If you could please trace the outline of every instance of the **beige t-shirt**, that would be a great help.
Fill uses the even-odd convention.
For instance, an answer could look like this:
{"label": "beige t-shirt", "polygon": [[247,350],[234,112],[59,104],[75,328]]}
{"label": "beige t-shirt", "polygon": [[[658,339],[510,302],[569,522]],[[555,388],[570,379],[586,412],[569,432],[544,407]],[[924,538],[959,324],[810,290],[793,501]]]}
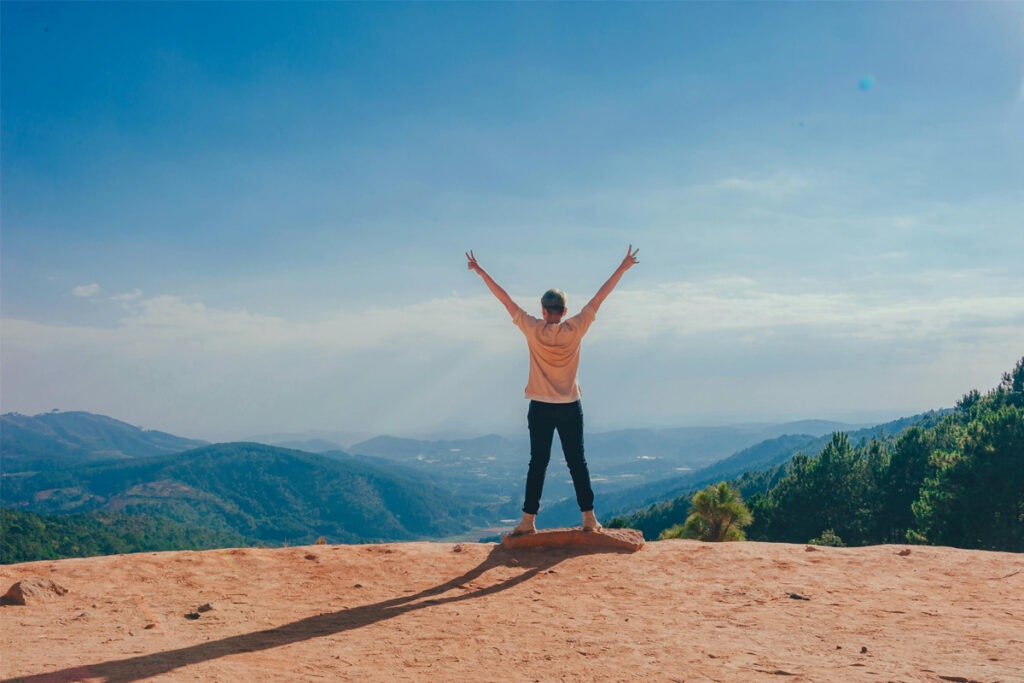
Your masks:
{"label": "beige t-shirt", "polygon": [[525,335],[529,348],[530,362],[529,377],[525,392],[526,399],[552,403],[571,403],[580,399],[581,392],[577,377],[581,340],[596,317],[596,309],[588,304],[578,314],[559,323],[547,323],[526,313],[519,307],[513,317],[513,321]]}

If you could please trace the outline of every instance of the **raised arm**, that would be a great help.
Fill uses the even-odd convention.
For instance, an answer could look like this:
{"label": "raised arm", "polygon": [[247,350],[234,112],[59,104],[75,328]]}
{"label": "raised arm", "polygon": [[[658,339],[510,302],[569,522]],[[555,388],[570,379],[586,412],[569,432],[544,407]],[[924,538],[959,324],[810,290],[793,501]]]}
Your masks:
{"label": "raised arm", "polygon": [[638,263],[636,255],[640,249],[633,250],[631,243],[627,249],[627,254],[609,279],[602,286],[594,296],[589,303],[596,311],[601,305],[605,299],[613,290],[625,272],[634,265]]}
{"label": "raised arm", "polygon": [[505,290],[493,280],[489,274],[480,266],[472,250],[466,254],[468,262],[468,269],[475,271],[484,281],[487,286],[494,295],[506,308],[510,315],[514,316],[519,308]]}

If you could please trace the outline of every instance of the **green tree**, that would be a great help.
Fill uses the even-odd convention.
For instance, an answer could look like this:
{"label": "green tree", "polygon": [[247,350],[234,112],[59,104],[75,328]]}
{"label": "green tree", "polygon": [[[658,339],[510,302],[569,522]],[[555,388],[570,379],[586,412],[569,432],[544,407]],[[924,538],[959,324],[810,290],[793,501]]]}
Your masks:
{"label": "green tree", "polygon": [[1007,402],[1017,407],[1024,407],[1024,356],[1015,363],[1014,370],[1003,374],[1001,387]]}
{"label": "green tree", "polygon": [[[1003,377],[999,386],[985,394],[973,389],[963,396],[953,411],[931,414],[897,438],[880,435],[854,447],[846,434],[835,433],[816,458],[798,453],[779,470],[746,480],[760,484],[743,488],[739,480],[733,482],[746,496],[754,520],[746,532],[751,539],[777,542],[861,545],[907,541],[970,548],[1024,552],[1024,357]],[[682,524],[669,531],[670,535],[697,534],[703,529],[701,520],[694,520],[689,531]],[[650,508],[662,518],[668,510],[663,504]]]}
{"label": "green tree", "polygon": [[839,536],[831,529],[826,529],[820,536],[809,541],[810,545],[828,546],[837,547],[843,547],[846,545]]}
{"label": "green tree", "polygon": [[1000,385],[983,396],[976,391],[969,392],[957,405],[957,410],[936,428],[936,446],[929,459],[929,471],[912,506],[915,524],[907,537],[916,542],[982,549],[1024,551],[1024,358],[1020,358],[1012,371],[1004,374]]}
{"label": "green tree", "polygon": [[912,506],[917,528],[911,533],[911,539],[933,544],[982,549],[1024,551],[1024,410],[1008,403],[996,409],[980,412],[960,433],[961,438],[955,449],[935,451],[931,461],[936,473],[927,479],[921,489],[919,498]]}
{"label": "green tree", "polygon": [[758,521],[750,536],[758,539],[796,543],[804,543],[830,529],[852,544],[862,544],[871,524],[872,495],[875,480],[887,457],[881,447],[854,449],[845,433],[837,432],[817,457],[796,455],[787,466],[787,473],[767,495],[759,497],[754,502],[753,512]]}
{"label": "green tree", "polygon": [[721,482],[717,486],[711,485],[695,494],[692,500],[691,511],[684,524],[675,526],[662,532],[659,538],[690,538],[705,541],[738,541],[745,540],[744,528],[752,522],[752,515],[743,502],[740,493],[725,482]]}
{"label": "green tree", "polygon": [[907,532],[916,525],[911,505],[919,496],[921,487],[927,477],[932,475],[934,470],[930,463],[931,455],[936,449],[938,430],[912,427],[899,438],[893,448],[886,474],[883,478],[878,493],[880,505],[878,527],[882,542],[898,543],[907,541]]}

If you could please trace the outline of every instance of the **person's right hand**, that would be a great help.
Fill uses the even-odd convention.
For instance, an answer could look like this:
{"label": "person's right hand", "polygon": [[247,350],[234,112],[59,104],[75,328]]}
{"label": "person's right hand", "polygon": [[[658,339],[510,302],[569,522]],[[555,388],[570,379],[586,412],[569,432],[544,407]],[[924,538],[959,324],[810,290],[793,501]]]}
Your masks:
{"label": "person's right hand", "polygon": [[627,253],[619,267],[620,271],[624,272],[639,262],[636,258],[636,254],[639,252],[639,248],[633,250],[631,243],[627,248]]}

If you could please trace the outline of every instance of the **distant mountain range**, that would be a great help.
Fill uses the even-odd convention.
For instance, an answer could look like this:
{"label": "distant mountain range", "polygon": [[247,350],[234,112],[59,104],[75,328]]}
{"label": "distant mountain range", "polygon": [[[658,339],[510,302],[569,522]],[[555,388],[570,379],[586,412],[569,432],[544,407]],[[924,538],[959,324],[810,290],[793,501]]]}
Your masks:
{"label": "distant mountain range", "polygon": [[70,411],[45,413],[33,416],[10,413],[0,415],[0,452],[5,472],[23,471],[46,466],[56,461],[64,465],[110,460],[160,456],[176,453],[206,445],[204,441],[180,437],[154,430],[146,430],[112,418],[87,412]]}
{"label": "distant mountain range", "polygon": [[307,430],[299,432],[279,432],[254,435],[250,434],[244,435],[245,438],[230,438],[225,441],[237,441],[252,442],[285,447],[293,447],[288,444],[301,444],[307,447],[299,449],[311,452],[323,452],[331,450],[345,450],[352,444],[363,441],[373,436],[373,433],[350,431],[328,430]]}
{"label": "distant mountain range", "polygon": [[[3,460],[2,497],[4,506],[39,514],[122,514],[152,516],[189,529],[207,528],[227,538],[245,538],[254,543],[309,543],[321,535],[333,543],[444,537],[494,525],[518,515],[529,451],[526,429],[518,439],[494,435],[452,440],[424,440],[379,436],[353,444],[346,452],[326,435],[282,434],[285,446],[250,443],[213,444],[137,427],[112,418],[83,412],[56,412],[33,416],[10,413],[0,416],[0,452]],[[833,430],[850,430],[850,425],[823,420],[783,424],[624,430],[587,434],[586,446],[602,515],[632,510],[676,495],[712,477],[723,477],[785,461],[797,451],[813,452]],[[544,496],[544,525],[578,523],[572,488],[556,445]],[[852,433],[853,439],[898,427],[892,424]],[[177,529],[167,537],[181,537]]]}
{"label": "distant mountain range", "polygon": [[[604,493],[648,485],[707,466],[750,446],[786,433],[801,433],[811,439],[837,431],[850,429],[854,425],[818,420],[810,420],[779,425],[751,425],[621,430],[586,434],[586,452],[596,488]],[[524,477],[529,458],[529,442],[525,428],[521,437],[511,438],[495,435],[453,440],[427,440],[380,436],[354,444],[348,449],[351,453],[395,462],[435,477],[439,484],[450,487],[456,495],[473,494],[485,495],[494,503],[502,502],[501,515],[506,517],[519,515]],[[556,441],[544,495],[545,508],[563,499],[574,500],[573,490]]]}

